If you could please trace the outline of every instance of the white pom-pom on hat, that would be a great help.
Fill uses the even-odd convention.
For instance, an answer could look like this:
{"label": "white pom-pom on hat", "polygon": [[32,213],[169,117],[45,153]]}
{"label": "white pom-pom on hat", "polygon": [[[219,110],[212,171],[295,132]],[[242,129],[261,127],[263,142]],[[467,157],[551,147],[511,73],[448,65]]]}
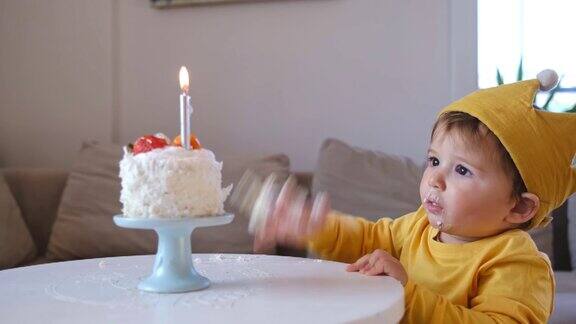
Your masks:
{"label": "white pom-pom on hat", "polygon": [[540,84],[540,90],[545,91],[551,90],[552,89],[557,85],[558,81],[558,75],[555,71],[550,69],[547,69],[542,71],[537,74],[537,78]]}

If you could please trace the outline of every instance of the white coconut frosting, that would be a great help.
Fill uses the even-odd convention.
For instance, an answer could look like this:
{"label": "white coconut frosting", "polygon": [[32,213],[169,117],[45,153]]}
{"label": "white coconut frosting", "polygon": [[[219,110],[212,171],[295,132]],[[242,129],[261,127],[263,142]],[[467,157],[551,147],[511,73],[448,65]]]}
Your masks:
{"label": "white coconut frosting", "polygon": [[119,201],[123,204],[123,213],[125,217],[142,218],[177,218],[216,215],[224,213],[223,203],[232,189],[231,185],[226,188],[221,188],[221,175],[222,163],[217,162],[212,151],[206,149],[194,150],[187,150],[180,147],[169,146],[135,155],[127,151],[120,163],[120,175],[122,188]]}

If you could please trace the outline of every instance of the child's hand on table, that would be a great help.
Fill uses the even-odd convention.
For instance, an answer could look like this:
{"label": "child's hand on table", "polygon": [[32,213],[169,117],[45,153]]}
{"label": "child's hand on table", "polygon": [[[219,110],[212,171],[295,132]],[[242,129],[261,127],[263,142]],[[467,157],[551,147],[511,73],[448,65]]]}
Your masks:
{"label": "child's hand on table", "polygon": [[312,200],[307,196],[307,192],[297,186],[296,181],[290,180],[285,183],[280,192],[274,206],[271,216],[266,219],[264,225],[255,233],[254,248],[254,252],[258,253],[268,251],[277,244],[297,248],[305,248],[306,244],[306,238],[322,229],[325,223],[328,214],[330,210],[330,201],[329,196],[325,193],[320,193]]}
{"label": "child's hand on table", "polygon": [[357,271],[363,274],[371,276],[378,275],[386,275],[394,278],[401,282],[405,286],[408,279],[408,276],[403,266],[398,259],[395,258],[387,252],[383,250],[377,249],[371,253],[363,256],[354,263],[348,265],[346,270],[350,272],[355,272]]}

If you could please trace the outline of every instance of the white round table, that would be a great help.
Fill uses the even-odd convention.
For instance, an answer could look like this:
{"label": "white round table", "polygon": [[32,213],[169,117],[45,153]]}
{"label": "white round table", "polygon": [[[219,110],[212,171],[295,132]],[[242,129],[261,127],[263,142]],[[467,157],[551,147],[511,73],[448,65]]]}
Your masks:
{"label": "white round table", "polygon": [[291,257],[229,254],[192,254],[197,272],[211,280],[211,286],[205,290],[175,294],[160,294],[141,291],[136,288],[139,281],[150,273],[154,260],[154,255],[106,258],[44,264],[0,271],[0,307],[1,321],[7,323],[177,323],[185,322],[238,323],[330,323],[353,322],[396,323],[402,318],[404,310],[403,287],[394,279],[384,276],[369,277],[358,273],[347,273],[343,263]]}

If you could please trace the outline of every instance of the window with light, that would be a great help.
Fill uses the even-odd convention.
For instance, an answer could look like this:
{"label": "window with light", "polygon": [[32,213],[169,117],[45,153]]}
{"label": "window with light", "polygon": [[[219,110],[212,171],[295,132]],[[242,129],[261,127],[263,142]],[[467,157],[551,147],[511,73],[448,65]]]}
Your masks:
{"label": "window with light", "polygon": [[576,9],[576,0],[478,0],[478,84],[480,88],[492,87],[502,83],[511,83],[520,80],[535,78],[537,73],[545,69],[553,69],[558,73],[560,80],[558,87],[550,92],[539,94],[536,100],[536,106],[552,111],[567,111],[576,112],[576,23],[574,16]]}

